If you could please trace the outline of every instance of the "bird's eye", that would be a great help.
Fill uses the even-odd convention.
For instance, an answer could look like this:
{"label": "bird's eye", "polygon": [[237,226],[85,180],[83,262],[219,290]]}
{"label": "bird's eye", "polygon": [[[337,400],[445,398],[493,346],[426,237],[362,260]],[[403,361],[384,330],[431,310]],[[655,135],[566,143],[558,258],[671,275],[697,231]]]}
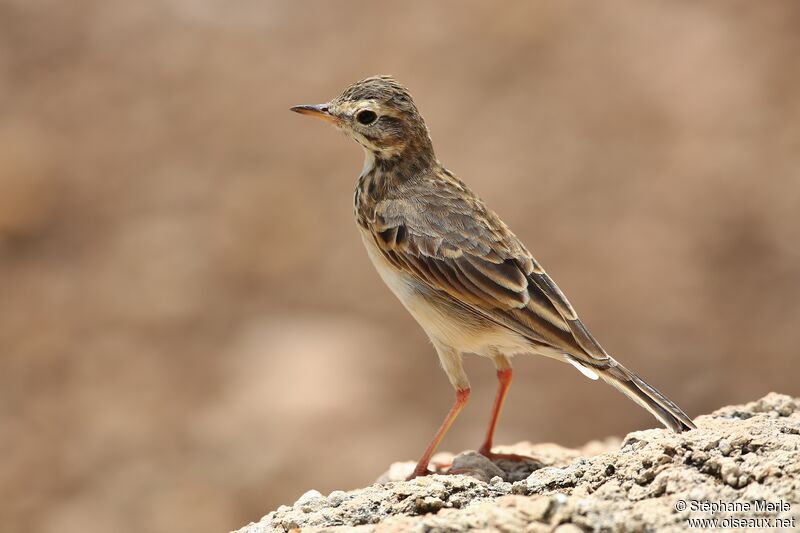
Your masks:
{"label": "bird's eye", "polygon": [[364,125],[368,125],[372,124],[376,121],[378,117],[376,113],[370,110],[361,110],[356,115],[356,119],[360,124]]}

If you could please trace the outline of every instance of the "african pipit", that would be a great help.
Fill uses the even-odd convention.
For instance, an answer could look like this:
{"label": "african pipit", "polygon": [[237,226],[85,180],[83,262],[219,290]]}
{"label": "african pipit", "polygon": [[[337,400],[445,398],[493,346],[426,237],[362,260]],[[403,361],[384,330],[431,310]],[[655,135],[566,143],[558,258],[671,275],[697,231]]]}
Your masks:
{"label": "african pipit", "polygon": [[330,122],[364,147],[365,161],[355,189],[354,203],[355,215],[365,247],[380,276],[424,330],[435,347],[439,360],[456,392],[456,401],[419,461],[411,477],[427,474],[430,458],[470,395],[470,384],[462,366],[462,353],[475,353],[491,358],[496,366],[499,384],[488,428],[480,452],[491,458],[494,431],[512,375],[510,356],[519,353],[535,353],[569,363],[590,379],[602,378],[644,408],[676,433],[696,426],[677,405],[607,354],[586,328],[560,289],[507,226],[459,179],[438,161],[425,123],[406,88],[387,75],[360,80],[327,104],[295,106],[291,110]]}

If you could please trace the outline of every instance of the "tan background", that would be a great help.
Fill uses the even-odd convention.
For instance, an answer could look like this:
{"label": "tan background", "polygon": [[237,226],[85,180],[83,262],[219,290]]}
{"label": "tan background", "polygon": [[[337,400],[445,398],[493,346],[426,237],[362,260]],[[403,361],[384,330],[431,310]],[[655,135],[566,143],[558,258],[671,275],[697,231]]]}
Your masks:
{"label": "tan background", "polygon": [[[411,88],[427,120],[440,158],[497,210],[556,278],[606,348],[694,414],[775,391],[798,395],[800,287],[800,4],[793,2],[337,2],[186,0],[131,2],[120,0],[0,0],[0,512],[4,530],[20,532],[216,532],[238,527],[313,487],[323,492],[368,484],[392,461],[417,457],[448,408],[453,394],[424,336],[371,270],[352,220],[352,189],[362,161],[361,149],[330,128],[287,112],[290,104],[323,102],[360,77],[391,72]],[[517,358],[517,372],[497,441],[555,441],[566,445],[655,425],[650,416],[610,388],[587,381],[572,368],[535,358]],[[490,363],[470,357],[474,398],[443,445],[454,451],[476,446],[481,440],[495,383]]]}

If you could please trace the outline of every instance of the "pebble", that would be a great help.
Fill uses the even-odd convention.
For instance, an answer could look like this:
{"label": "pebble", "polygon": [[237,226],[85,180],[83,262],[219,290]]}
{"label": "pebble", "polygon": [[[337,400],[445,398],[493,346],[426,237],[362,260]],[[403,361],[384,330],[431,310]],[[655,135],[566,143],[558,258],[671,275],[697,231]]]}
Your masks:
{"label": "pebble", "polygon": [[299,497],[293,506],[306,513],[312,512],[317,510],[327,503],[327,499],[317,490],[311,489]]}

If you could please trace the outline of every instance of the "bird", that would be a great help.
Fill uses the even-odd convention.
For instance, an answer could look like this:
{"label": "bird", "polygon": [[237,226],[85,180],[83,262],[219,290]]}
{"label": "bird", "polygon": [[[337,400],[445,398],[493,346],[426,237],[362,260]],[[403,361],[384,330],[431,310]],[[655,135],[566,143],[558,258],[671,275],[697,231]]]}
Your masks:
{"label": "bird", "polygon": [[408,479],[431,474],[428,463],[470,396],[470,384],[463,367],[463,354],[472,353],[490,358],[495,364],[498,383],[489,424],[479,452],[490,459],[500,455],[492,452],[494,433],[512,378],[511,358],[520,354],[537,354],[568,363],[590,379],[602,379],[652,414],[671,431],[680,432],[695,428],[693,421],[675,403],[609,355],[593,337],[559,287],[512,231],[471,189],[437,159],[427,125],[407,88],[389,75],[375,75],[352,84],[338,96],[323,104],[293,106],[289,110],[329,122],[363,147],[365,160],[354,191],[354,214],[366,252],[382,279],[426,333],[455,392],[454,403]]}

